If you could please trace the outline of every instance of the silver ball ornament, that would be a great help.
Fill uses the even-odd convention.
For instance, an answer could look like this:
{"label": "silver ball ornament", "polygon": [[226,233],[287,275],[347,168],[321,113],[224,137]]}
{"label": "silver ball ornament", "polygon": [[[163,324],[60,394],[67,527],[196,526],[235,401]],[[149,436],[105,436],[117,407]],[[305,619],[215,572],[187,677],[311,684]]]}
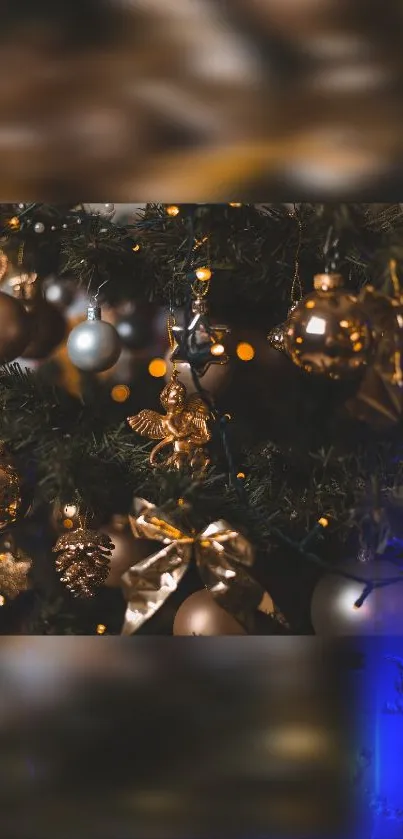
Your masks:
{"label": "silver ball ornament", "polygon": [[45,231],[45,225],[42,223],[44,222],[37,222],[36,224],[35,222],[34,229],[35,233],[41,234],[42,233]]}
{"label": "silver ball ornament", "polygon": [[116,329],[110,324],[101,320],[101,311],[99,306],[89,306],[88,311],[88,320],[76,326],[70,333],[67,344],[67,350],[70,360],[76,367],[84,372],[100,373],[112,367],[117,361],[121,352],[121,343]]}
{"label": "silver ball ornament", "polygon": [[[316,634],[326,637],[372,635],[403,635],[403,570],[401,572],[402,581],[374,589],[359,607],[355,605],[363,593],[366,584],[342,576],[336,573],[330,573],[321,578],[314,591],[311,604],[311,620]],[[363,562],[357,561],[340,565],[340,570],[365,580],[383,580],[400,576],[397,566],[384,559],[375,561],[371,560]]]}

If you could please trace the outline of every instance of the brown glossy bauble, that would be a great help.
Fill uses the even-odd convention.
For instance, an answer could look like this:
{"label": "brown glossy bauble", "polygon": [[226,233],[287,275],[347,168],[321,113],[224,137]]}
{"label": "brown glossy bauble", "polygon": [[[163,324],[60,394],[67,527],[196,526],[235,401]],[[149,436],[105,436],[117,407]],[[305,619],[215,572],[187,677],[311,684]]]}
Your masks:
{"label": "brown glossy bauble", "polygon": [[347,378],[361,371],[370,359],[373,344],[371,326],[368,316],[355,295],[343,289],[343,278],[336,274],[322,274],[316,276],[314,282],[315,291],[301,300],[290,315],[285,332],[285,349],[295,363],[309,373],[324,374],[336,379]]}
{"label": "brown glossy bauble", "polygon": [[20,301],[7,294],[0,292],[0,363],[5,363],[10,362],[21,355],[27,345],[31,335],[31,325],[29,317],[24,307]]}
{"label": "brown glossy bauble", "polygon": [[[120,587],[122,583],[122,575],[134,564],[150,552],[148,540],[138,540],[134,538],[128,520],[128,516],[123,516],[115,515],[107,526],[103,526],[100,530],[109,536],[115,547],[112,550],[112,556],[110,560],[110,571],[104,585],[108,587]],[[145,541],[147,548],[143,545]]]}
{"label": "brown glossy bauble", "polygon": [[0,446],[0,531],[4,530],[10,525],[15,522],[22,505],[22,500],[21,483],[20,478],[11,460],[9,459]]}
{"label": "brown glossy bauble", "polygon": [[219,606],[210,592],[205,589],[193,593],[181,605],[175,617],[173,631],[173,636],[215,636],[238,635],[246,635],[247,633],[234,617]]}
{"label": "brown glossy bauble", "polygon": [[56,349],[65,337],[67,329],[67,324],[62,314],[57,307],[49,303],[41,296],[36,299],[25,303],[26,308],[29,316],[32,337],[28,345],[20,355],[22,358],[42,360],[48,357],[52,351]]}

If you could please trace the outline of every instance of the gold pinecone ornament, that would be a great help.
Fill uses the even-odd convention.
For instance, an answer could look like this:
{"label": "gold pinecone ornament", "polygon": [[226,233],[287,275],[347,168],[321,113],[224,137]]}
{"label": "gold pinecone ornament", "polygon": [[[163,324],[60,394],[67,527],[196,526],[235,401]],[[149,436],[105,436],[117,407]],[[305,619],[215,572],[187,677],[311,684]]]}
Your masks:
{"label": "gold pinecone ornament", "polygon": [[29,587],[28,575],[33,563],[26,554],[18,547],[14,543],[12,539],[7,539],[3,538],[0,544],[0,597],[3,598],[2,602],[15,599],[21,592],[26,591]]}
{"label": "gold pinecone ornament", "polygon": [[103,585],[109,574],[112,551],[115,546],[107,534],[81,527],[72,532],[62,534],[53,548],[53,552],[60,554],[56,560],[56,569],[61,575],[60,579],[64,583],[74,596],[87,598],[93,596],[98,588]]}
{"label": "gold pinecone ornament", "polygon": [[19,512],[22,504],[21,481],[19,476],[11,460],[6,454],[4,448],[0,442],[0,532],[16,521]]}

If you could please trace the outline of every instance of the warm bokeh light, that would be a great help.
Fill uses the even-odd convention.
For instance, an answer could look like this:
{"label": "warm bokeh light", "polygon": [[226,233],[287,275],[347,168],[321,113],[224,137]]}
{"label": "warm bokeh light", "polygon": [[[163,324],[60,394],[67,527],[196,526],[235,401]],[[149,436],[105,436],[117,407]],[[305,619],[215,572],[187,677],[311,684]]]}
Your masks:
{"label": "warm bokeh light", "polygon": [[233,202],[231,203],[230,201],[229,206],[233,208],[238,208],[242,206],[242,204],[240,203]]}
{"label": "warm bokeh light", "polygon": [[242,342],[238,344],[236,351],[238,358],[243,361],[251,361],[255,355],[255,351],[252,345],[246,342]]}
{"label": "warm bokeh light", "polygon": [[97,627],[96,631],[98,635],[103,635],[106,631],[106,626],[102,624],[98,624]]}
{"label": "warm bokeh light", "polygon": [[63,522],[63,527],[68,530],[73,528],[74,525],[72,520],[70,519],[64,519]]}
{"label": "warm bokeh light", "polygon": [[159,378],[164,377],[167,368],[164,360],[160,358],[154,358],[149,364],[148,369],[149,373],[152,377]]}
{"label": "warm bokeh light", "polygon": [[1,595],[0,598],[0,607],[5,605],[5,597]]}
{"label": "warm bokeh light", "polygon": [[130,394],[130,388],[125,385],[115,385],[111,391],[111,397],[115,402],[120,403],[124,403],[129,398]]}
{"label": "warm bokeh light", "polygon": [[196,276],[199,281],[208,281],[212,278],[212,273],[210,269],[206,267],[199,267],[195,272]]}
{"label": "warm bokeh light", "polygon": [[324,528],[328,527],[329,523],[328,519],[326,517],[322,517],[318,520],[318,524],[320,525]]}
{"label": "warm bokeh light", "polygon": [[166,209],[167,214],[172,217],[174,217],[178,215],[180,211],[179,207],[176,205],[169,205]]}
{"label": "warm bokeh light", "polygon": [[133,252],[138,252],[140,250],[140,246],[141,245],[137,244],[132,248]]}
{"label": "warm bokeh light", "polygon": [[239,479],[243,479],[242,480],[246,478],[245,473],[241,472],[240,471],[237,475],[238,480]]}

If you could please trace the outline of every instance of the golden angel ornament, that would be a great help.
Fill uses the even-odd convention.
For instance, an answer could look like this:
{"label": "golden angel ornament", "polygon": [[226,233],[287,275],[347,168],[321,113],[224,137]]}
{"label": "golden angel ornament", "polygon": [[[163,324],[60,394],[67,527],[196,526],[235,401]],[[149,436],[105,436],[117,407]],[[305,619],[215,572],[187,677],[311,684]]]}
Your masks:
{"label": "golden angel ornament", "polygon": [[203,447],[209,442],[212,436],[207,423],[211,420],[211,413],[202,398],[196,394],[191,394],[188,398],[185,386],[178,379],[178,371],[174,370],[170,380],[161,393],[160,399],[162,406],[166,412],[165,416],[152,410],[145,409],[127,420],[131,428],[142,436],[161,441],[153,449],[150,456],[150,462],[152,466],[158,465],[157,456],[166,447],[172,447],[172,452],[160,465],[171,466],[180,469],[187,465],[196,474],[203,474],[211,461]]}

